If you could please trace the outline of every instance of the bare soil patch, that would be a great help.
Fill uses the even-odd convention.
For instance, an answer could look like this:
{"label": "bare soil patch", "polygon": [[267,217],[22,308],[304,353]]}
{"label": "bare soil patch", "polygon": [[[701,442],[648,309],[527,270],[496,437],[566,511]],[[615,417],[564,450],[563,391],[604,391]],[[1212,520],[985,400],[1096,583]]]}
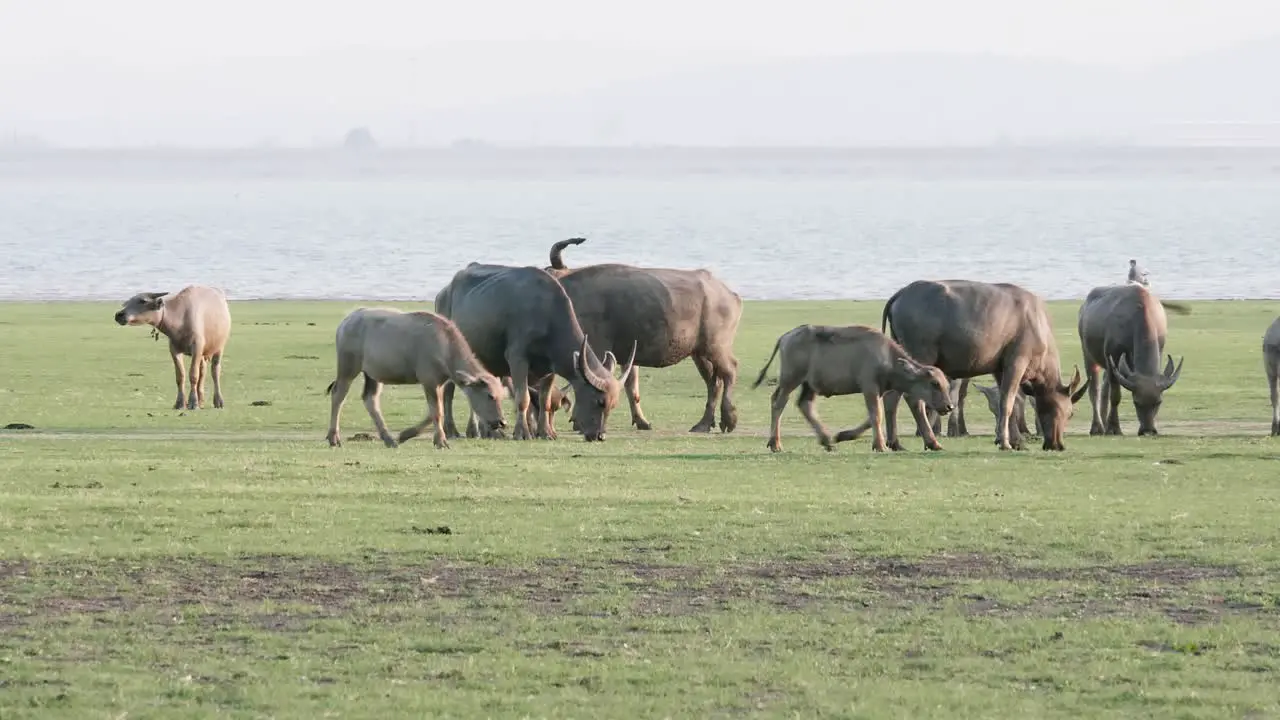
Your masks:
{"label": "bare soil patch", "polygon": [[[724,609],[741,602],[766,603],[783,612],[833,604],[845,609],[900,610],[959,602],[967,614],[985,616],[1094,617],[1159,612],[1179,622],[1201,623],[1234,613],[1273,614],[1280,618],[1280,608],[1198,595],[1187,587],[1193,583],[1242,577],[1238,568],[1166,561],[1127,565],[1062,568],[1027,566],[1004,557],[954,553],[911,560],[876,557],[829,557],[800,561],[785,560],[702,566],[657,564],[624,560],[586,565],[550,558],[519,567],[438,562],[408,565],[391,556],[373,555],[358,563],[328,562],[312,558],[266,555],[219,560],[197,557],[148,560],[0,561],[0,627],[37,623],[65,616],[141,612],[168,615],[195,607],[205,622],[221,625],[244,623],[275,631],[305,630],[313,620],[342,616],[393,603],[414,604],[440,599],[465,599],[471,608],[516,601],[541,614],[590,613],[591,600],[604,597],[626,598],[635,616],[696,614]],[[971,592],[975,582],[990,581],[1047,581],[1060,584],[1054,592],[1028,602],[1012,604]],[[264,613],[261,606],[268,601],[291,609]]]}

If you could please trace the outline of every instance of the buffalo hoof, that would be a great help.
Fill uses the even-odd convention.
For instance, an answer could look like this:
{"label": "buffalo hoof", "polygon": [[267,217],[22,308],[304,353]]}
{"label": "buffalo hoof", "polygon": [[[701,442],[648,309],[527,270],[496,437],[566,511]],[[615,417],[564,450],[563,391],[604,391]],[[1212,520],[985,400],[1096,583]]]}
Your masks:
{"label": "buffalo hoof", "polygon": [[946,436],[950,438],[960,438],[969,436],[967,430],[956,428],[948,428]]}
{"label": "buffalo hoof", "polygon": [[819,444],[828,452],[834,451],[835,446],[830,435],[823,435],[819,437]]}
{"label": "buffalo hoof", "polygon": [[845,429],[837,432],[834,439],[836,443],[851,441],[856,439],[862,434],[852,429]]}
{"label": "buffalo hoof", "polygon": [[340,447],[342,444],[337,432],[332,432],[327,435],[326,439],[330,447]]}
{"label": "buffalo hoof", "polygon": [[1090,436],[1100,436],[1106,434],[1106,430],[1102,426],[1098,425],[1092,425],[1089,432]]}
{"label": "buffalo hoof", "polygon": [[925,451],[942,451],[943,447],[936,441],[932,443],[925,443]]}
{"label": "buffalo hoof", "polygon": [[1280,436],[1280,421],[1273,421],[1271,429],[1271,436]]}
{"label": "buffalo hoof", "polygon": [[637,429],[643,431],[652,430],[652,425],[646,420],[642,418],[633,418],[632,423]]}
{"label": "buffalo hoof", "polygon": [[189,399],[186,405],[186,409],[191,410],[198,409],[199,405],[197,397],[193,394]]}
{"label": "buffalo hoof", "polygon": [[434,444],[435,448],[440,449],[450,449],[450,446],[446,439],[441,435],[435,437],[433,445]]}
{"label": "buffalo hoof", "polygon": [[387,448],[394,449],[398,447],[399,443],[393,438],[388,435],[382,438],[384,443]]}
{"label": "buffalo hoof", "polygon": [[874,452],[882,453],[886,451],[886,445],[882,442],[873,442],[871,449]]}
{"label": "buffalo hoof", "polygon": [[710,433],[712,428],[712,423],[709,421],[703,421],[690,428],[689,432],[694,433]]}
{"label": "buffalo hoof", "polygon": [[180,397],[173,406],[173,410],[181,410],[185,409],[185,398]]}
{"label": "buffalo hoof", "polygon": [[769,450],[775,453],[783,451],[782,445],[780,440],[775,439],[771,439],[766,446]]}
{"label": "buffalo hoof", "polygon": [[724,433],[732,433],[736,428],[738,423],[736,411],[729,414],[727,418],[722,414],[721,420],[719,426],[720,430]]}
{"label": "buffalo hoof", "polygon": [[213,407],[216,409],[220,409],[224,408],[224,399],[220,396],[215,396],[213,403]]}
{"label": "buffalo hoof", "polygon": [[900,452],[905,450],[900,441],[896,439],[895,440],[887,444],[890,449],[895,452]]}

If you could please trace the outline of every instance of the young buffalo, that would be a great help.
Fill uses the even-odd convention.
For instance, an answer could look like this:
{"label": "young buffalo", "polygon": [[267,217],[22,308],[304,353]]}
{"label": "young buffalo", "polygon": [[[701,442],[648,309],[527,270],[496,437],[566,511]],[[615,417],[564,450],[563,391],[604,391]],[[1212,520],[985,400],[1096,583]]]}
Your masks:
{"label": "young buffalo", "polygon": [[867,403],[868,420],[854,429],[839,432],[834,442],[854,440],[869,428],[874,430],[873,451],[882,452],[886,447],[882,395],[890,391],[898,391],[944,415],[952,410],[948,380],[936,367],[919,364],[908,355],[901,346],[881,332],[865,325],[835,326],[801,325],[779,337],[769,360],[752,387],[762,384],[774,357],[782,353],[778,384],[772,396],[771,434],[767,447],[776,453],[781,450],[780,417],[790,395],[796,388],[802,389],[796,405],[814,430],[824,448],[833,450],[833,439],[813,410],[816,397],[862,393]]}
{"label": "young buffalo", "polygon": [[[331,446],[340,445],[339,416],[343,402],[356,376],[363,373],[365,380],[362,394],[365,405],[383,442],[393,448],[420,434],[430,424],[434,425],[434,443],[437,448],[449,447],[441,425],[442,389],[451,381],[463,390],[476,414],[490,426],[505,427],[500,403],[506,393],[502,382],[484,369],[455,325],[447,319],[427,311],[406,312],[388,308],[358,308],[347,315],[336,330],[337,376],[325,391],[332,395],[331,421],[327,437]],[[421,384],[426,394],[428,413],[424,421],[403,431],[398,438],[392,438],[381,413],[379,396],[383,384]]]}

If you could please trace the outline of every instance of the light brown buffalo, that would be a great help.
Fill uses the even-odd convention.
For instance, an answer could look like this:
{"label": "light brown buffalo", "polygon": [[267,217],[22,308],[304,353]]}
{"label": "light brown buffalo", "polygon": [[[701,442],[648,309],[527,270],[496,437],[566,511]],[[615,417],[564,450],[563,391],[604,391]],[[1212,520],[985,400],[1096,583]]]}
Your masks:
{"label": "light brown buffalo", "polygon": [[[478,422],[476,414],[471,412],[469,418],[465,433],[467,438],[473,438],[502,439],[504,436],[502,432]],[[553,413],[559,410],[571,411],[573,404],[567,393],[571,386],[567,384],[558,388],[552,385],[551,393],[550,412]],[[532,382],[528,389],[530,400],[530,418],[532,423],[539,424],[543,421],[544,405],[541,401],[539,389]],[[514,397],[515,391],[514,383],[510,377],[504,377],[503,382],[509,394]],[[446,424],[446,437],[450,431]]]}
{"label": "light brown buffalo", "polygon": [[[428,424],[434,424],[434,443],[437,448],[447,448],[448,444],[441,426],[442,388],[451,381],[462,389],[475,413],[492,426],[505,427],[501,406],[506,390],[502,382],[484,369],[455,325],[446,318],[427,311],[406,312],[389,308],[358,308],[347,315],[339,324],[335,334],[337,361],[336,378],[325,391],[332,395],[331,420],[327,438],[331,446],[340,445],[339,417],[343,403],[353,381],[362,372],[364,376],[363,400],[383,442],[393,448],[420,434]],[[420,423],[401,432],[398,438],[392,438],[380,410],[379,396],[383,384],[400,385],[420,384],[426,393],[427,417]]]}
{"label": "light brown buffalo", "polygon": [[[177,393],[174,409],[196,409],[204,406],[204,382],[206,367],[211,368],[214,393],[213,404],[215,408],[224,408],[224,398],[221,392],[222,359],[231,331],[231,317],[225,294],[217,288],[193,285],[171,295],[167,292],[140,293],[126,300],[113,319],[120,325],[151,325],[156,338],[163,334],[169,341],[169,349],[174,368]],[[184,372],[183,355],[191,357],[189,372]],[[189,397],[184,395],[184,374],[188,377]]]}
{"label": "light brown buffalo", "polygon": [[[954,409],[948,419],[946,436],[951,437],[969,437],[964,407],[971,378],[960,379],[948,378],[951,385],[951,398]],[[1031,402],[1034,411],[1034,401],[1019,389],[1012,413],[1011,418],[1022,436],[1040,435],[1040,424],[1038,416],[1034,416],[1036,428],[1035,433],[1031,433],[1026,423],[1025,406],[1027,402]],[[989,410],[995,418],[999,419],[999,387],[985,386],[974,383],[975,387],[981,392],[987,401]],[[935,411],[929,410],[928,415],[931,426],[935,435],[941,434],[941,418]],[[916,436],[920,434],[917,429]]]}
{"label": "light brown buffalo", "polygon": [[584,243],[583,237],[555,242],[550,252],[550,267],[544,269],[559,280],[572,301],[583,331],[599,351],[621,353],[635,348],[635,368],[624,383],[634,426],[643,431],[653,427],[640,408],[639,367],[665,368],[691,358],[706,386],[707,396],[702,418],[690,428],[690,432],[710,432],[715,425],[717,403],[720,411],[719,428],[727,434],[737,427],[737,415],[732,396],[739,364],[732,349],[742,313],[742,299],[722,281],[705,269],[677,269],[642,267],[609,263],[567,269],[561,256],[564,247]]}
{"label": "light brown buffalo", "polygon": [[1265,367],[1270,391],[1270,399],[1273,413],[1271,429],[1271,436],[1280,436],[1280,317],[1277,317],[1268,328],[1263,339],[1263,350]]}
{"label": "light brown buffalo", "polygon": [[[1130,391],[1139,423],[1138,435],[1157,435],[1156,419],[1163,400],[1163,394],[1176,383],[1182,368],[1182,359],[1175,368],[1171,355],[1163,372],[1159,367],[1167,336],[1166,308],[1187,315],[1190,309],[1182,304],[1162,301],[1146,286],[1136,283],[1092,288],[1078,311],[1078,332],[1091,388],[1089,393],[1093,411],[1090,435],[1121,435],[1118,413],[1122,387]],[[1102,397],[1105,389],[1109,408],[1104,420]],[[1105,371],[1105,382],[1100,383],[1100,375]]]}
{"label": "light brown buffalo", "polygon": [[[1041,425],[1044,450],[1064,450],[1063,435],[1076,403],[1085,392],[1078,366],[1070,384],[1062,384],[1060,360],[1049,315],[1042,298],[1014,284],[960,280],[928,281],[923,279],[904,286],[887,301],[882,314],[882,329],[891,328],[890,334],[916,361],[935,365],[950,378],[970,378],[991,373],[998,381],[1000,395],[995,444],[1005,450],[1023,447],[1022,434],[1011,420],[1019,389],[1034,399]],[[909,406],[928,449],[940,449],[921,402],[915,401]],[[890,448],[901,450],[896,431],[897,392],[885,397]]]}
{"label": "light brown buffalo", "polygon": [[837,326],[801,325],[779,337],[768,361],[752,387],[762,384],[775,356],[781,354],[778,384],[772,395],[771,433],[767,447],[775,452],[781,451],[780,418],[790,395],[796,388],[802,389],[796,404],[818,437],[820,444],[829,451],[833,448],[833,439],[816,414],[814,407],[816,397],[862,393],[867,406],[868,420],[853,429],[838,432],[834,442],[854,440],[869,428],[873,429],[873,451],[883,451],[886,446],[883,418],[882,395],[888,391],[902,392],[945,415],[952,408],[947,377],[936,368],[921,364],[910,358],[900,345],[875,329],[864,325]]}

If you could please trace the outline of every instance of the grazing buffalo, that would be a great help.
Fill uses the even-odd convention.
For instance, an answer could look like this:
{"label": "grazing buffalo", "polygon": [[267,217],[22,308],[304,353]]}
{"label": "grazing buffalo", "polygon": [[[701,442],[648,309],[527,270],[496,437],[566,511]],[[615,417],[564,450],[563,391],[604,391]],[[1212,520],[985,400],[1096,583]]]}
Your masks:
{"label": "grazing buffalo", "polygon": [[550,266],[546,270],[557,277],[572,300],[583,329],[597,349],[616,352],[636,347],[636,371],[629,375],[626,387],[633,425],[644,431],[652,427],[640,407],[639,367],[662,368],[677,364],[689,356],[706,384],[707,396],[704,414],[689,432],[710,432],[715,424],[715,406],[720,403],[720,430],[731,433],[738,423],[732,395],[739,364],[732,350],[742,311],[742,298],[708,271],[638,267],[620,264],[597,264],[574,269],[565,267],[561,255],[564,247],[584,243],[584,237],[555,242],[550,252]]}
{"label": "grazing buffalo", "polygon": [[873,450],[881,453],[886,447],[883,419],[882,395],[888,391],[897,391],[921,402],[943,414],[949,413],[952,407],[947,379],[937,368],[921,364],[909,357],[900,345],[873,328],[861,325],[839,326],[801,325],[782,335],[776,342],[772,354],[753,385],[759,387],[775,357],[781,354],[778,384],[772,395],[771,434],[767,446],[773,452],[781,451],[780,421],[790,394],[797,388],[802,389],[796,404],[817,435],[822,447],[833,450],[833,439],[817,415],[814,406],[816,397],[862,393],[867,406],[868,419],[856,428],[838,433],[834,443],[855,439],[869,428],[873,429]]}
{"label": "grazing buffalo", "polygon": [[[1084,391],[1078,366],[1070,384],[1062,384],[1058,352],[1046,306],[1040,297],[1016,285],[962,280],[929,281],[920,280],[903,287],[887,301],[882,314],[882,329],[891,328],[890,335],[917,361],[935,366],[951,378],[963,379],[991,373],[997,379],[1000,393],[1000,413],[997,419],[996,444],[1002,449],[1023,448],[1022,436],[1015,425],[1009,425],[1019,389],[1034,399],[1042,427],[1045,450],[1062,450],[1065,427]],[[916,400],[909,405],[928,449],[940,449],[921,401]],[[885,396],[890,448],[901,450],[896,431],[896,410],[900,394],[895,392]]]}
{"label": "grazing buffalo", "polygon": [[[1175,369],[1171,355],[1162,373],[1160,363],[1167,336],[1166,308],[1180,314],[1191,312],[1186,305],[1162,301],[1146,286],[1136,283],[1092,288],[1078,311],[1078,332],[1091,389],[1089,393],[1093,411],[1090,435],[1121,435],[1118,413],[1121,387],[1130,391],[1139,423],[1139,435],[1157,435],[1156,419],[1165,393],[1177,380],[1183,367],[1180,359]],[[1102,393],[1106,389],[1109,408],[1104,421]],[[1106,382],[1100,384],[1099,377],[1105,370]]]}
{"label": "grazing buffalo", "polygon": [[[587,441],[604,440],[608,416],[618,402],[620,391],[634,370],[636,350],[634,346],[619,379],[613,375],[617,362],[614,353],[605,351],[603,362],[591,348],[575,313],[575,304],[558,281],[540,268],[471,263],[457,273],[435,298],[435,311],[454,321],[483,365],[493,374],[512,378],[517,409],[513,438],[531,439],[528,386],[531,378],[537,380],[542,411],[536,418],[537,436],[552,439],[556,436],[550,413],[555,374],[567,378],[574,394],[572,414],[577,429]],[[445,387],[445,411],[448,422],[452,420],[452,387]]]}
{"label": "grazing buffalo", "polygon": [[1271,436],[1280,436],[1280,316],[1270,325],[1263,338],[1263,345],[1264,361],[1270,392],[1270,399],[1273,413],[1271,429]]}
{"label": "grazing buffalo", "polygon": [[[947,421],[947,437],[965,437],[969,436],[964,409],[964,403],[968,394],[969,378],[958,379],[948,378],[951,385],[951,398],[954,409]],[[1032,435],[1026,423],[1025,406],[1030,399],[1019,389],[1012,413],[1011,418],[1018,428],[1018,432],[1024,436]],[[999,419],[999,387],[978,385],[974,386],[983,394],[988,403],[988,408],[995,418]],[[941,433],[941,417],[935,412],[931,410],[927,413],[933,432],[937,435]],[[1036,435],[1040,433],[1039,418],[1035,417]],[[919,436],[918,429],[915,434]]]}
{"label": "grazing buffalo", "polygon": [[[506,392],[502,383],[482,366],[455,325],[442,316],[426,311],[407,312],[389,308],[358,308],[347,315],[338,325],[335,336],[337,359],[336,379],[327,387],[326,393],[332,395],[331,418],[327,439],[331,446],[340,446],[339,417],[343,403],[356,376],[364,374],[363,400],[381,439],[392,448],[417,436],[430,424],[434,425],[434,445],[438,448],[449,447],[440,422],[443,386],[450,381],[462,388],[472,408],[488,423],[502,427],[504,422],[500,403]],[[418,384],[425,389],[428,413],[422,422],[401,432],[398,438],[393,438],[387,428],[380,407],[380,393],[383,384],[398,385]]]}
{"label": "grazing buffalo", "polygon": [[[222,358],[231,330],[231,317],[225,294],[217,288],[191,285],[172,295],[167,292],[140,293],[126,300],[113,319],[120,325],[150,325],[156,338],[161,334],[168,337],[178,394],[173,409],[196,409],[204,405],[204,381],[207,363],[212,370],[215,408],[225,407],[221,390]],[[183,355],[191,356],[188,381],[189,397],[184,396]]]}
{"label": "grazing buffalo", "polygon": [[[481,437],[497,439],[502,437],[501,431],[496,431],[491,427],[483,427],[484,423],[478,421],[476,413],[471,412],[466,430],[466,437],[471,438]],[[572,408],[572,402],[567,393],[569,385],[558,388],[553,385],[551,392],[551,414],[562,409],[567,411]],[[528,390],[530,398],[530,411],[532,415],[532,420],[535,424],[540,421],[543,406],[537,387],[530,386]],[[514,384],[509,376],[502,379],[509,393],[514,397],[515,389]],[[451,437],[458,437],[456,426]],[[450,431],[446,426],[446,434]]]}

